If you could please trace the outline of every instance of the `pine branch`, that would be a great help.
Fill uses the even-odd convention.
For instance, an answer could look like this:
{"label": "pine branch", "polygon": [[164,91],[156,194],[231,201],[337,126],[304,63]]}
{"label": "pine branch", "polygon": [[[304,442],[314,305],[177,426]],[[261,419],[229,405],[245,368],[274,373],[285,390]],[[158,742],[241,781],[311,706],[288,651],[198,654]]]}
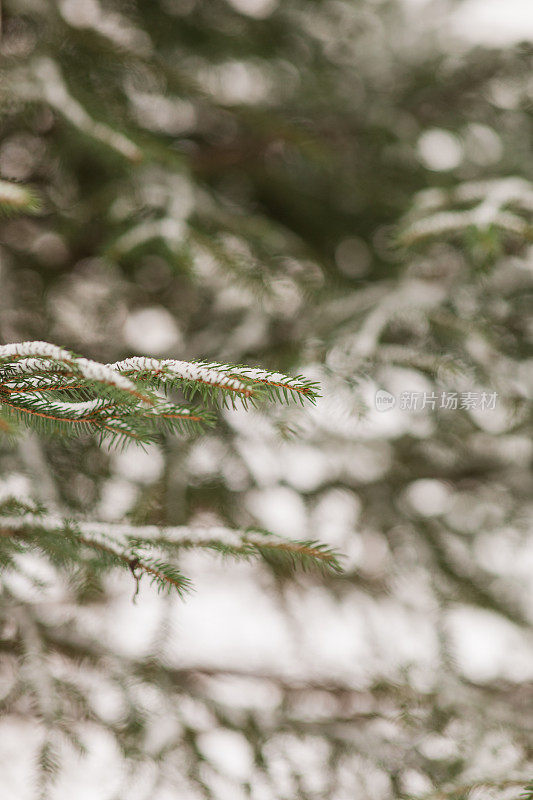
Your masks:
{"label": "pine branch", "polygon": [[87,136],[111,149],[133,163],[138,163],[143,160],[143,153],[139,147],[123,133],[104,123],[94,119],[70,92],[66,82],[57,64],[51,58],[44,57],[31,61],[30,68],[27,72],[21,72],[17,77],[17,93],[22,99],[32,102],[45,100],[49,105],[60,113],[70,124]]}
{"label": "pine branch", "polygon": [[300,376],[290,377],[280,373],[271,372],[259,368],[200,361],[189,362],[170,360],[159,360],[136,356],[107,366],[128,376],[131,380],[152,381],[170,388],[179,388],[190,396],[200,392],[202,399],[216,399],[218,394],[225,401],[232,398],[240,399],[244,403],[248,400],[253,400],[265,395],[270,399],[288,402],[289,399],[308,399],[314,403],[318,395],[318,385]]}
{"label": "pine branch", "polygon": [[145,573],[160,590],[175,589],[181,597],[191,588],[190,582],[177,568],[172,560],[184,550],[207,549],[233,558],[274,557],[291,567],[309,568],[314,567],[324,570],[340,571],[338,556],[333,550],[317,542],[289,540],[263,531],[239,531],[222,527],[200,528],[185,526],[163,528],[81,520],[66,520],[45,514],[42,507],[29,507],[10,499],[0,506],[0,533],[4,566],[13,568],[13,563],[9,556],[21,552],[21,542],[29,548],[37,548],[58,568],[68,569],[83,563],[87,550],[97,552],[100,569],[120,567],[129,569],[137,581]]}
{"label": "pine branch", "polygon": [[140,356],[107,365],[92,361],[52,344],[35,341],[0,346],[0,404],[3,414],[2,429],[12,421],[21,419],[41,432],[96,433],[120,444],[132,438],[143,442],[152,441],[159,431],[193,433],[214,422],[212,415],[203,409],[174,404],[161,395],[161,390],[167,392],[178,388],[189,398],[198,394],[204,402],[221,400],[223,405],[256,403],[262,398],[287,402],[291,399],[316,401],[317,385],[299,376],[292,378],[285,375],[247,367],[197,361],[160,360]]}
{"label": "pine branch", "polygon": [[289,377],[281,373],[270,372],[259,368],[253,368],[245,366],[228,367],[232,374],[249,381],[254,385],[258,385],[265,390],[270,399],[287,402],[291,399],[296,399],[303,404],[306,398],[314,404],[319,396],[317,383],[309,381],[302,376]]}
{"label": "pine branch", "polygon": [[36,341],[9,344],[0,346],[0,375],[15,382],[18,373],[34,375],[53,375],[57,372],[69,375],[75,375],[82,379],[98,384],[102,388],[115,389],[130,395],[139,400],[149,401],[150,398],[139,393],[128,379],[118,374],[105,365],[78,356],[67,350],[46,342]]}
{"label": "pine branch", "polygon": [[132,380],[150,384],[157,387],[178,388],[191,397],[196,393],[200,393],[203,399],[214,399],[220,394],[224,397],[237,397],[244,401],[252,397],[253,392],[248,382],[236,378],[229,374],[229,367],[201,362],[189,362],[174,360],[158,360],[153,358],[139,357],[133,357],[107,366]]}
{"label": "pine branch", "polygon": [[[469,182],[461,184],[451,191],[436,189],[427,190],[420,193],[412,211],[406,219],[398,240],[401,245],[409,246],[425,240],[461,233],[469,228],[484,230],[493,228],[504,234],[530,240],[532,234],[531,215],[533,211],[533,185],[526,180],[514,177],[489,181]],[[450,209],[450,205],[457,208]]]}

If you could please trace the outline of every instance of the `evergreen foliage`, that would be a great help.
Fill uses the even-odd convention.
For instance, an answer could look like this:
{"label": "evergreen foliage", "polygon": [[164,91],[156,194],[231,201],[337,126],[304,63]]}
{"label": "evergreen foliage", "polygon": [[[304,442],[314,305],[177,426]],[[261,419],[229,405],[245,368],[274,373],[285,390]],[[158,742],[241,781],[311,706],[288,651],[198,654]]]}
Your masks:
{"label": "evergreen foliage", "polygon": [[25,342],[0,347],[0,404],[2,408],[4,426],[9,428],[9,417],[22,418],[33,427],[43,431],[95,432],[115,443],[124,443],[132,439],[141,442],[151,441],[159,428],[165,428],[170,432],[196,431],[213,422],[212,416],[202,409],[175,405],[157,393],[157,389],[179,389],[187,396],[201,395],[204,401],[222,399],[223,404],[240,402],[254,404],[263,395],[280,400],[294,398],[316,400],[317,392],[315,384],[301,377],[293,378],[265,370],[203,362],[188,362],[137,357],[106,365],[92,361],[45,342]]}
{"label": "evergreen foliage", "polygon": [[72,571],[83,566],[86,552],[90,554],[89,561],[96,567],[99,559],[101,567],[117,566],[128,569],[138,581],[144,574],[161,590],[176,589],[180,597],[188,590],[190,583],[169,560],[187,549],[207,549],[236,558],[274,555],[289,565],[318,566],[339,570],[338,561],[331,549],[312,541],[285,541],[266,532],[248,531],[235,531],[222,528],[158,528],[154,526],[132,526],[59,519],[43,514],[43,509],[27,507],[10,499],[0,506],[0,531],[4,539],[0,562],[4,571],[15,566],[13,557],[26,549],[41,551],[55,566]]}
{"label": "evergreen foliage", "polygon": [[[461,4],[358,0],[60,0],[47,3],[5,0],[3,11],[0,168],[0,392],[1,742],[16,741],[19,770],[1,784],[9,800],[25,795],[56,800],[73,763],[84,783],[99,741],[121,774],[104,799],[323,800],[527,800],[533,771],[531,653],[531,342],[533,172],[530,160],[532,47],[470,47],[435,22]],[[224,592],[237,597],[243,573],[285,616],[296,658],[276,652],[269,665],[187,653],[180,624],[193,599],[174,604],[208,568],[215,583],[217,559],[202,559],[204,549],[223,559]],[[374,411],[375,390],[388,390],[407,406],[413,393],[420,403],[396,417]],[[269,628],[250,588],[242,595],[253,619],[253,643],[262,642]],[[160,615],[150,643],[142,643],[140,609],[154,602]],[[132,612],[136,649],[127,653],[118,641],[124,605]],[[209,738],[235,744],[247,768],[222,758]],[[292,538],[265,532],[278,525]],[[493,394],[494,411],[480,407]]]}

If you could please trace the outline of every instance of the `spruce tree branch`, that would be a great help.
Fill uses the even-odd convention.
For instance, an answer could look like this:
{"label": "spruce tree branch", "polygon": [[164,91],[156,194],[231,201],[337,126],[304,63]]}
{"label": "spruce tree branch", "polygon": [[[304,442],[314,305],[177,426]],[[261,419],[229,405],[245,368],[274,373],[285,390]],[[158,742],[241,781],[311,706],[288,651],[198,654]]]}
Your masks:
{"label": "spruce tree branch", "polygon": [[94,119],[70,92],[64,77],[55,61],[47,57],[43,57],[33,60],[30,64],[30,70],[19,73],[17,83],[17,93],[26,101],[44,101],[57,111],[72,125],[86,135],[112,149],[132,163],[140,163],[143,159],[143,152],[133,141],[121,132],[106,124]]}
{"label": "spruce tree branch", "polygon": [[297,565],[305,569],[311,566],[326,570],[340,571],[339,557],[333,550],[317,542],[288,540],[264,532],[232,530],[220,527],[203,529],[184,526],[161,528],[154,526],[137,526],[80,520],[67,520],[31,511],[15,502],[9,501],[2,508],[12,515],[0,515],[0,536],[22,540],[32,547],[36,547],[59,565],[76,563],[81,545],[97,551],[108,561],[108,566],[126,566],[137,580],[139,573],[145,573],[162,588],[175,588],[180,595],[189,589],[190,583],[172,563],[172,559],[185,549],[206,549],[237,558],[262,557],[283,559],[293,566]]}
{"label": "spruce tree branch", "polygon": [[187,362],[172,360],[159,360],[142,357],[133,357],[107,366],[124,374],[133,380],[155,378],[162,383],[171,384],[179,381],[182,389],[200,391],[204,388],[217,389],[248,399],[252,398],[259,387],[267,390],[270,397],[281,400],[280,389],[284,394],[285,401],[292,394],[306,397],[313,402],[317,396],[317,385],[300,376],[292,377],[283,374],[252,367],[200,361]]}
{"label": "spruce tree branch", "polygon": [[54,542],[54,548],[61,549],[61,537],[69,536],[70,544],[82,545],[97,551],[100,555],[104,555],[108,561],[110,566],[122,565],[128,568],[137,581],[140,573],[145,573],[161,588],[175,588],[181,597],[190,587],[190,581],[182,575],[175,567],[153,559],[144,559],[130,550],[124,550],[110,542],[82,535],[74,528],[66,523],[58,526],[44,523],[40,524],[42,518],[38,517],[39,525],[33,521],[24,523],[24,518],[20,517],[13,519],[0,519],[0,536],[20,538],[29,544],[41,548],[46,555],[50,552],[50,541],[43,540],[39,533],[55,534],[60,541]]}
{"label": "spruce tree branch", "polygon": [[[529,239],[532,229],[531,222],[522,216],[533,213],[533,185],[528,181],[520,177],[512,176],[486,181],[466,182],[449,191],[438,189],[427,190],[420,193],[412,211],[406,218],[399,236],[400,245],[410,246],[429,239],[462,233],[469,228],[487,230],[493,227],[504,233]],[[459,210],[450,210],[449,205],[468,206]]]}
{"label": "spruce tree branch", "polygon": [[36,341],[0,346],[0,403],[7,418],[22,419],[42,431],[53,430],[80,433],[95,431],[120,443],[130,438],[150,442],[159,430],[193,432],[213,422],[212,414],[197,408],[175,405],[161,396],[160,390],[180,389],[186,396],[200,395],[204,402],[221,398],[224,405],[229,402],[234,406],[237,398],[246,408],[247,402],[255,403],[264,396],[272,400],[308,399],[313,403],[317,396],[317,385],[299,376],[292,377],[255,368],[197,361],[160,360],[139,356],[111,364],[103,364],[80,357],[71,352],[52,344]]}
{"label": "spruce tree branch", "polygon": [[17,372],[28,373],[38,372],[51,373],[58,369],[67,371],[93,383],[113,388],[130,395],[137,399],[148,403],[152,402],[152,398],[148,395],[140,393],[134,385],[125,377],[103,364],[78,356],[71,352],[55,345],[40,341],[16,343],[0,346],[0,366],[3,379],[9,378],[14,379]]}

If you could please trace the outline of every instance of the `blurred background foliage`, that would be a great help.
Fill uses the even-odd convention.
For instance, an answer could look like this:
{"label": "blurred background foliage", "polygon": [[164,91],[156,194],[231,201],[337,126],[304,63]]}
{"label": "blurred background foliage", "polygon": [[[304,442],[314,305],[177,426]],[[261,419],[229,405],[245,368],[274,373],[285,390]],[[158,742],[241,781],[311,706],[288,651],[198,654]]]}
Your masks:
{"label": "blurred background foliage", "polygon": [[[133,354],[254,363],[320,380],[323,398],[314,410],[222,411],[216,431],[195,441],[167,437],[145,451],[110,452],[88,438],[66,441],[28,437],[0,441],[0,494],[39,499],[65,512],[159,524],[258,524],[286,535],[319,538],[347,554],[341,576],[289,576],[274,562],[259,568],[187,559],[200,591],[187,605],[142,594],[132,607],[130,582],[98,581],[87,567],[65,584],[30,559],[23,577],[4,579],[1,657],[3,790],[5,798],[76,797],[293,800],[517,798],[532,774],[531,524],[532,254],[532,43],[497,48],[469,43],[449,24],[462,2],[441,0],[424,4],[383,0],[62,0],[6,0],[3,9],[0,178],[28,186],[41,198],[39,211],[1,219],[0,341],[45,339],[107,363]],[[379,414],[372,405],[375,390],[498,392],[496,411],[430,409]]]}

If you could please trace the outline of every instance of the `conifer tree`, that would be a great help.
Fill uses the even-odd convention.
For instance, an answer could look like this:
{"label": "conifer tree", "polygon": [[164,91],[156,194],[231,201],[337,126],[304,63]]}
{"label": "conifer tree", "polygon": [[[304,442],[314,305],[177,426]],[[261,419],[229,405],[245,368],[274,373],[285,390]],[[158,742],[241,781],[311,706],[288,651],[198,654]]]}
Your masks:
{"label": "conifer tree", "polygon": [[[5,767],[7,797],[58,797],[70,765],[77,764],[79,785],[85,785],[96,733],[114,755],[118,778],[101,798],[375,799],[510,800],[530,797],[532,772],[530,635],[531,417],[531,230],[533,190],[528,144],[531,134],[531,47],[472,48],[432,27],[437,3],[414,18],[410,6],[399,2],[224,0],[65,0],[46,3],[6,0],[3,14],[0,165],[1,251],[0,274],[0,508],[2,736],[19,736],[18,768]],[[196,562],[205,550],[222,557],[230,595],[233,561],[254,562],[252,577],[285,613],[302,656],[301,673],[177,660],[169,645]],[[124,594],[136,614],[149,599],[160,588],[161,622],[149,647],[127,654],[102,634]],[[478,651],[473,672],[464,661],[466,618],[504,644],[498,665]],[[158,469],[133,480],[123,464],[144,447]],[[283,536],[265,530],[281,497],[288,503]],[[394,397],[399,415],[374,410],[377,390]],[[338,630],[352,662],[324,651],[336,644],[327,629]],[[220,742],[236,747],[248,766],[232,770]]]}

